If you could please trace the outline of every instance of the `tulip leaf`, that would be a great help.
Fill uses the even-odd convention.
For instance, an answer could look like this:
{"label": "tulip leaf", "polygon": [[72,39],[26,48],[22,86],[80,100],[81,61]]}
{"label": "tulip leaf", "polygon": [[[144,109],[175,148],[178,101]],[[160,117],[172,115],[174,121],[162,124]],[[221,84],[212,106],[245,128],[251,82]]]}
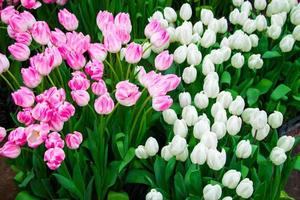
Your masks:
{"label": "tulip leaf", "polygon": [[27,186],[30,181],[34,178],[34,174],[32,170],[31,172],[28,173],[26,177],[23,181],[21,181],[23,182],[18,185],[20,188],[25,187]]}
{"label": "tulip leaf", "polygon": [[123,193],[119,192],[114,192],[110,191],[108,195],[107,200],[129,200],[129,197],[127,193],[121,192]]}
{"label": "tulip leaf", "polygon": [[249,172],[249,168],[247,166],[243,165],[241,165],[241,173],[243,178],[246,178]]}
{"label": "tulip leaf", "polygon": [[184,183],[184,179],[181,173],[179,172],[178,171],[175,175],[174,179],[175,193],[175,199],[178,200],[176,199],[180,200],[185,199],[186,195],[186,188]]}
{"label": "tulip leaf", "polygon": [[124,158],[119,167],[119,174],[124,168],[125,167],[126,167],[131,160],[135,157],[135,150],[133,147],[129,149]]}
{"label": "tulip leaf", "polygon": [[275,57],[279,57],[282,55],[277,51],[268,51],[264,53],[262,57],[262,58],[266,59],[277,58]]}
{"label": "tulip leaf", "polygon": [[289,87],[284,84],[280,84],[272,93],[271,95],[271,99],[274,99],[272,100],[277,101],[283,98],[284,96],[285,98],[285,95],[289,93],[292,90]]}
{"label": "tulip leaf", "polygon": [[74,195],[79,198],[82,198],[82,195],[79,190],[76,186],[73,181],[59,174],[53,174],[62,187],[64,188]]}
{"label": "tulip leaf", "polygon": [[257,89],[253,88],[249,88],[247,91],[247,101],[249,106],[250,106],[254,105],[257,101],[259,97],[260,93],[261,92]]}
{"label": "tulip leaf", "polygon": [[29,194],[28,192],[22,191],[23,192],[19,192],[16,197],[15,200],[37,200],[39,199]]}
{"label": "tulip leaf", "polygon": [[271,88],[273,83],[271,83],[273,82],[267,79],[262,79],[256,86],[256,90],[257,88],[260,92],[260,94],[264,94],[268,92]]}
{"label": "tulip leaf", "polygon": [[165,174],[165,168],[166,166],[164,161],[161,157],[157,156],[154,164],[154,170],[156,179],[156,183],[159,184],[157,185],[163,189],[167,189],[165,179],[164,180]]}
{"label": "tulip leaf", "polygon": [[224,71],[221,77],[221,83],[225,83],[229,85],[230,85],[231,81],[231,76],[229,72],[228,71]]}
{"label": "tulip leaf", "polygon": [[130,170],[127,174],[126,181],[124,182],[128,183],[132,183],[143,184],[148,185],[153,187],[155,185],[154,176],[149,172],[145,170],[141,169],[132,169],[134,170]]}
{"label": "tulip leaf", "polygon": [[172,175],[173,174],[176,163],[176,158],[174,157],[172,158],[168,161],[168,162],[166,166],[165,175],[165,181],[168,182],[169,182],[169,180]]}
{"label": "tulip leaf", "polygon": [[299,171],[300,171],[300,155],[298,155],[295,160],[294,166],[294,170],[295,169]]}

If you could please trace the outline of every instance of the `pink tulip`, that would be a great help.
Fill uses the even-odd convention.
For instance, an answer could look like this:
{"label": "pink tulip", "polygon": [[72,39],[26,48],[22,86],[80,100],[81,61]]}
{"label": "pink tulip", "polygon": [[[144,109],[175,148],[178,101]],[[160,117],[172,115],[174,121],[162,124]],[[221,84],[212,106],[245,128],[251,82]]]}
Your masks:
{"label": "pink tulip", "polygon": [[66,144],[69,149],[78,149],[83,140],[82,134],[80,132],[74,131],[74,133],[73,134],[69,133],[71,134],[67,134],[66,138],[65,141],[66,139]]}
{"label": "pink tulip", "polygon": [[28,9],[36,9],[40,7],[41,5],[41,3],[35,0],[21,0],[21,2],[22,6]]}
{"label": "pink tulip", "polygon": [[50,132],[52,133],[48,134],[48,137],[45,142],[45,147],[48,149],[57,147],[58,148],[63,148],[64,146],[64,141],[61,137],[61,135],[57,132]]}
{"label": "pink tulip", "polygon": [[126,81],[122,81],[117,84],[116,87],[116,91],[115,96],[118,102],[122,105],[126,106],[130,106],[135,105],[141,94],[138,89],[139,89],[136,85],[131,83],[127,80]]}
{"label": "pink tulip", "polygon": [[55,3],[57,1],[55,0],[43,0],[43,3],[48,4]]}
{"label": "pink tulip", "polygon": [[43,102],[41,103],[37,103],[33,109],[32,108],[31,114],[32,112],[32,117],[36,120],[43,122],[47,122],[51,120],[53,115],[53,111],[50,107],[47,102]]}
{"label": "pink tulip", "polygon": [[61,5],[59,6],[64,6],[66,4],[68,0],[56,0],[56,4]]}
{"label": "pink tulip", "polygon": [[125,30],[129,33],[131,32],[132,28],[130,17],[128,13],[118,13],[115,18],[114,22],[117,28],[118,26],[121,29]]}
{"label": "pink tulip", "polygon": [[101,115],[107,115],[111,113],[113,111],[114,107],[114,102],[107,92],[106,94],[102,95],[95,100],[94,107],[96,112]]}
{"label": "pink tulip", "polygon": [[115,33],[115,34],[117,37],[119,41],[121,41],[122,44],[127,44],[130,40],[131,38],[130,33],[125,30],[120,28],[116,28]]}
{"label": "pink tulip", "polygon": [[157,48],[161,48],[162,47],[169,42],[170,37],[168,32],[166,30],[162,29],[161,30],[153,34],[150,39],[152,45]]}
{"label": "pink tulip", "polygon": [[22,107],[27,108],[25,107],[30,107],[34,104],[35,100],[35,96],[33,92],[29,89],[25,87],[21,87],[20,89],[12,93],[12,97],[14,101],[15,104]]}
{"label": "pink tulip", "polygon": [[54,170],[58,169],[63,161],[64,161],[65,157],[65,151],[64,153],[63,149],[55,147],[56,148],[51,148],[46,151],[44,155],[44,160],[49,168],[49,169]]}
{"label": "pink tulip", "polygon": [[45,76],[49,75],[51,72],[53,68],[54,59],[54,55],[48,54],[47,54],[40,53],[30,58],[30,62],[31,66],[35,68],[39,73],[40,75]]}
{"label": "pink tulip", "polygon": [[50,39],[51,43],[57,47],[61,47],[64,43],[65,45],[67,40],[66,36],[60,29],[56,28],[55,27],[55,31],[51,31],[50,35]]}
{"label": "pink tulip", "polygon": [[68,82],[68,86],[69,86],[71,90],[87,90],[90,86],[90,82],[87,78],[85,74],[86,73],[84,73],[80,71],[76,71],[72,73],[72,79]]}
{"label": "pink tulip", "polygon": [[19,32],[17,32],[14,30],[12,28],[9,24],[7,27],[7,33],[10,38],[15,39],[15,35]]}
{"label": "pink tulip", "polygon": [[97,81],[101,80],[101,79],[103,75],[104,70],[104,66],[102,62],[97,60],[91,60],[93,61],[89,61],[86,65],[85,68],[85,72],[90,75],[92,79]]}
{"label": "pink tulip", "polygon": [[28,27],[25,19],[19,14],[16,14],[12,16],[9,20],[9,24],[14,31],[17,32],[23,32],[27,31]]}
{"label": "pink tulip", "polygon": [[64,125],[64,121],[62,121],[58,113],[54,113],[52,117],[51,121],[50,121],[46,124],[48,125],[50,130],[52,131],[56,131],[57,132],[62,131]]}
{"label": "pink tulip", "polygon": [[24,45],[29,46],[31,43],[32,39],[31,35],[27,32],[19,32],[15,34],[15,40],[19,43],[26,44]]}
{"label": "pink tulip", "polygon": [[90,44],[88,51],[89,55],[92,61],[93,60],[104,61],[107,55],[107,51],[103,44],[97,43],[92,43],[94,44]]}
{"label": "pink tulip", "polygon": [[125,60],[129,63],[133,64],[137,63],[141,60],[143,52],[143,49],[141,45],[139,44],[137,44],[133,42],[131,43],[130,43],[127,47],[125,51]]}
{"label": "pink tulip", "polygon": [[62,57],[57,47],[53,46],[51,47],[49,47],[45,49],[45,55],[46,55],[50,58],[54,57],[53,58],[53,64],[52,62],[53,68],[60,66],[62,62]]}
{"label": "pink tulip", "polygon": [[74,14],[70,12],[67,9],[63,9],[59,11],[58,16],[58,20],[61,25],[67,30],[69,31],[73,31],[77,29],[78,28],[78,24],[79,24],[78,20]]}
{"label": "pink tulip", "polygon": [[0,74],[8,70],[10,65],[8,58],[7,59],[6,55],[0,53]]}
{"label": "pink tulip", "polygon": [[14,6],[9,6],[7,7],[2,10],[1,11],[1,21],[6,24],[8,24],[10,19],[13,18],[11,17],[20,13],[16,10],[15,10]]}
{"label": "pink tulip", "polygon": [[144,33],[147,38],[151,38],[151,36],[162,29],[160,22],[158,20],[154,19],[155,20],[151,20],[149,24],[145,27]]}
{"label": "pink tulip", "polygon": [[2,146],[4,147],[0,148],[0,156],[13,159],[18,157],[20,155],[21,151],[20,147],[17,145],[11,142],[7,142]]}
{"label": "pink tulip", "polygon": [[38,43],[42,45],[45,45],[49,43],[50,39],[50,29],[48,25],[45,21],[38,21],[34,23],[31,29],[31,33],[34,40]]}
{"label": "pink tulip", "polygon": [[168,86],[168,92],[171,91],[175,90],[177,88],[181,81],[181,78],[177,76],[174,74],[166,74],[168,75],[164,75],[163,78],[166,82],[167,80]]}
{"label": "pink tulip", "polygon": [[73,51],[77,53],[78,54],[82,54],[86,52],[89,49],[90,41],[91,40],[89,35],[86,35],[86,36],[81,33],[79,33],[72,31],[74,32],[67,32],[66,35],[67,40],[66,44],[66,48],[70,49],[69,50],[69,51]]}
{"label": "pink tulip", "polygon": [[41,82],[42,81],[42,77],[35,68],[31,67],[27,68],[22,68],[21,71],[23,82],[26,86],[30,88],[34,88],[38,86]]}
{"label": "pink tulip", "polygon": [[7,132],[6,134],[6,129],[2,127],[0,127],[0,143],[5,139]]}
{"label": "pink tulip", "polygon": [[65,101],[66,97],[65,92],[63,88],[59,89],[58,89],[55,87],[51,87],[50,89],[46,90],[41,94],[36,97],[36,102],[39,103],[43,103],[41,102],[45,101],[53,107],[57,107],[59,106]]}
{"label": "pink tulip", "polygon": [[27,28],[30,29],[31,29],[33,25],[36,21],[35,17],[29,12],[27,11],[23,11],[25,12],[20,13],[20,15],[24,20],[27,25]]}
{"label": "pink tulip", "polygon": [[159,81],[155,83],[148,87],[148,91],[150,95],[150,96],[155,97],[159,96],[163,96],[167,94],[169,86],[167,81],[164,80],[162,76]]}
{"label": "pink tulip", "polygon": [[97,17],[96,19],[97,25],[101,31],[103,31],[105,26],[106,26],[107,23],[112,22],[113,24],[114,20],[113,14],[107,11],[99,11],[98,15],[97,13]]}
{"label": "pink tulip", "polygon": [[107,88],[105,82],[102,80],[100,80],[97,82],[92,83],[92,84],[91,88],[93,93],[98,96],[105,95],[103,94],[107,93]]}
{"label": "pink tulip", "polygon": [[163,111],[167,109],[172,105],[173,101],[171,97],[169,96],[157,96],[152,99],[152,106],[154,110],[159,111]]}
{"label": "pink tulip", "polygon": [[116,53],[119,52],[122,46],[122,42],[114,35],[112,34],[110,34],[104,37],[104,46],[107,50],[108,51],[112,53]]}
{"label": "pink tulip", "polygon": [[83,54],[80,54],[76,52],[69,52],[69,54],[68,54],[66,59],[68,64],[71,68],[75,70],[79,70],[84,67],[85,63],[86,65],[86,60]]}
{"label": "pink tulip", "polygon": [[64,122],[69,120],[73,115],[74,117],[75,112],[75,108],[74,107],[71,103],[67,102],[64,102],[63,104],[58,107],[58,115],[60,119],[60,120],[64,121]]}
{"label": "pink tulip", "polygon": [[104,37],[111,35],[116,36],[116,34],[118,27],[115,27],[117,26],[113,23],[115,22],[109,22],[105,24],[103,28],[102,33]]}
{"label": "pink tulip", "polygon": [[21,123],[26,124],[24,125],[28,126],[34,123],[35,120],[34,119],[32,116],[31,111],[33,109],[29,108],[25,108],[25,109],[22,110],[24,111],[19,111],[17,115],[17,120]]}
{"label": "pink tulip", "polygon": [[24,44],[20,43],[16,43],[14,44],[9,46],[8,49],[9,51],[12,55],[15,60],[20,61],[25,61],[29,58],[30,54],[30,51],[29,47]]}
{"label": "pink tulip", "polygon": [[173,55],[169,54],[169,50],[168,52],[167,50],[160,53],[160,54],[156,56],[155,61],[155,68],[161,71],[166,70],[172,65],[173,61]]}
{"label": "pink tulip", "polygon": [[26,137],[25,128],[23,127],[19,127],[15,129],[16,130],[11,131],[8,137],[8,141],[13,143],[19,146],[21,146],[25,145],[27,141],[26,142]]}
{"label": "pink tulip", "polygon": [[49,131],[49,126],[46,124],[32,124],[25,129],[25,134],[26,132],[28,146],[32,148],[36,148],[43,143],[47,138]]}
{"label": "pink tulip", "polygon": [[76,90],[71,92],[72,99],[76,102],[77,105],[82,107],[87,105],[89,103],[90,97],[89,93],[87,91],[83,90]]}

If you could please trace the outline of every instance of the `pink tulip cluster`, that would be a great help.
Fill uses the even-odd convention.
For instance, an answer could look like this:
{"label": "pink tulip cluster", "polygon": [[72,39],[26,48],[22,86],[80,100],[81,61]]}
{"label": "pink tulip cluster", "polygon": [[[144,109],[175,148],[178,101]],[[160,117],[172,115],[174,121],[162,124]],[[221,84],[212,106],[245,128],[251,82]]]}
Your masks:
{"label": "pink tulip cluster", "polygon": [[72,91],[71,92],[72,99],[76,102],[77,105],[82,107],[87,105],[88,104],[90,100],[90,96],[88,92],[87,91],[90,86],[90,82],[87,78],[87,77],[84,72],[78,71],[76,71],[72,73],[72,78],[68,83],[68,84]]}
{"label": "pink tulip cluster", "polygon": [[154,71],[151,71],[147,73],[143,67],[141,67],[141,68],[138,75],[139,82],[147,89],[150,95],[153,99],[152,100],[152,106],[154,110],[159,111],[163,111],[167,109],[172,105],[173,101],[171,97],[167,95],[167,93],[176,89],[180,83],[182,79],[174,74],[171,74],[163,75]]}
{"label": "pink tulip cluster", "polygon": [[[40,7],[42,5],[41,2],[40,2],[36,0],[21,0],[21,5],[26,8],[29,9],[36,9]],[[59,5],[65,5],[67,1],[68,0],[43,0],[43,3],[49,4],[51,3],[55,3]]]}
{"label": "pink tulip cluster", "polygon": [[154,19],[153,18],[145,28],[144,33],[146,37],[150,39],[152,45],[156,48],[161,48],[169,44],[170,36],[166,29],[164,28],[158,20]]}

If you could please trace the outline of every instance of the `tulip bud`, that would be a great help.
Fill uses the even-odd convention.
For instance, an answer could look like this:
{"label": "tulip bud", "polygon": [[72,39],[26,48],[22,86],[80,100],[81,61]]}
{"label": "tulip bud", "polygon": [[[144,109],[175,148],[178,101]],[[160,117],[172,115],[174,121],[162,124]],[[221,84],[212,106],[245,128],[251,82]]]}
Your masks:
{"label": "tulip bud", "polygon": [[173,128],[173,131],[175,135],[178,135],[185,138],[187,136],[188,130],[187,124],[185,120],[183,119],[179,120],[178,118],[177,120],[175,120]]}
{"label": "tulip bud", "polygon": [[211,128],[212,132],[214,132],[217,136],[217,138],[218,140],[223,138],[225,136],[226,132],[226,126],[224,122],[220,122],[216,121],[216,123],[215,121]]}
{"label": "tulip bud", "polygon": [[285,155],[285,150],[279,147],[274,147],[271,152],[270,156],[270,160],[272,161],[274,165],[280,165],[284,163],[287,158],[286,153]]}
{"label": "tulip bud", "polygon": [[256,30],[256,21],[251,19],[247,19],[244,23],[243,25],[243,29],[246,33],[251,34]]}
{"label": "tulip bud", "polygon": [[255,0],[254,3],[254,5],[255,9],[260,10],[264,10],[266,8],[267,4],[266,0]]}
{"label": "tulip bud", "polygon": [[213,62],[212,62],[210,58],[206,57],[205,57],[202,64],[202,72],[204,76],[205,74],[205,76],[209,74],[210,72],[214,72],[215,71],[215,67]]}
{"label": "tulip bud", "polygon": [[143,145],[139,145],[135,150],[135,155],[140,159],[147,159],[149,156],[146,151],[144,146]]}
{"label": "tulip bud", "polygon": [[195,23],[193,27],[193,31],[194,33],[198,33],[200,37],[203,33],[203,25],[201,21],[199,21]]}
{"label": "tulip bud", "polygon": [[217,122],[221,122],[226,123],[227,121],[227,114],[225,109],[223,108],[219,110],[216,112],[216,113],[214,117],[214,121]]}
{"label": "tulip bud", "polygon": [[155,68],[161,71],[167,70],[172,65],[173,61],[173,55],[169,54],[169,50],[168,52],[167,50],[160,53],[160,54],[156,56],[155,61]]}
{"label": "tulip bud", "polygon": [[173,153],[171,154],[176,156],[179,155],[185,151],[187,144],[186,139],[178,135],[175,135],[172,140],[170,146],[170,152]]}
{"label": "tulip bud", "polygon": [[275,129],[279,128],[282,124],[283,122],[283,116],[281,112],[275,111],[273,113],[269,115],[268,120],[269,125],[274,129]]}
{"label": "tulip bud", "polygon": [[167,28],[167,32],[169,33],[170,39],[170,43],[175,42],[177,39],[175,33],[176,29],[175,31],[175,28],[170,26],[170,27]]}
{"label": "tulip bud", "polygon": [[236,151],[236,156],[239,158],[245,159],[251,156],[252,148],[249,140],[242,140],[238,143]]}
{"label": "tulip bud", "polygon": [[213,132],[204,132],[204,133],[201,138],[201,143],[205,145],[208,149],[216,149],[217,147],[218,142],[217,137],[217,135]]}
{"label": "tulip bud", "polygon": [[242,67],[244,64],[244,57],[241,53],[237,53],[233,55],[231,59],[231,63],[233,67],[238,69],[242,68]]}
{"label": "tulip bud", "polygon": [[280,37],[282,29],[280,26],[276,25],[270,25],[272,26],[268,27],[267,32],[268,36],[274,40],[278,39]]}
{"label": "tulip bud", "polygon": [[204,109],[208,106],[209,100],[206,94],[202,91],[198,93],[197,93],[194,98],[194,103],[196,107],[200,109]]}
{"label": "tulip bud", "polygon": [[261,55],[259,54],[254,54],[250,56],[248,60],[248,67],[251,69],[261,69],[263,65],[263,60],[261,59]]}
{"label": "tulip bud", "polygon": [[192,64],[190,67],[186,67],[183,71],[182,76],[183,81],[187,84],[191,84],[191,83],[195,82],[195,81],[197,77],[197,70]]}
{"label": "tulip bud", "polygon": [[241,173],[235,170],[230,170],[226,172],[223,176],[222,180],[222,184],[226,187],[228,187],[230,189],[235,189],[240,181],[241,175]]}
{"label": "tulip bud", "polygon": [[198,119],[198,115],[197,111],[195,107],[191,105],[188,105],[184,107],[182,111],[182,118],[184,119],[188,126],[192,126],[196,123]]}
{"label": "tulip bud", "polygon": [[69,31],[73,31],[77,29],[78,25],[78,20],[74,14],[70,12],[66,9],[63,9],[59,11],[58,16],[59,23],[67,30]]}
{"label": "tulip bud", "polygon": [[9,52],[10,52],[15,60],[19,61],[23,62],[21,61],[25,61],[29,58],[30,54],[30,50],[29,47],[24,44],[20,43],[16,43],[11,45],[8,47]]}
{"label": "tulip bud", "polygon": [[218,81],[211,79],[209,79],[204,81],[203,90],[206,95],[210,98],[216,98],[220,90]]}
{"label": "tulip bud", "polygon": [[203,24],[207,26],[209,23],[214,17],[213,12],[210,10],[206,9],[202,9],[200,14],[201,16],[201,20]]}
{"label": "tulip bud", "polygon": [[210,125],[208,121],[204,120],[199,120],[194,126],[193,130],[193,134],[195,138],[200,140],[205,133],[210,131]]}
{"label": "tulip bud", "polygon": [[185,150],[181,153],[182,154],[176,155],[176,160],[183,162],[185,162],[187,159],[189,155],[188,149],[186,146]]}
{"label": "tulip bud", "polygon": [[232,101],[229,107],[229,112],[234,115],[241,115],[244,109],[245,105],[244,99],[240,96],[237,96],[234,101]]}
{"label": "tulip bud", "polygon": [[174,55],[174,61],[178,63],[179,64],[183,63],[186,60],[187,56],[187,47],[184,45],[180,46],[175,50],[175,51],[173,55]]}
{"label": "tulip bud", "polygon": [[234,115],[232,115],[228,120],[226,124],[226,128],[229,135],[233,135],[232,136],[237,134],[240,130],[242,125],[242,121],[241,118]]}
{"label": "tulip bud", "polygon": [[295,9],[293,9],[290,15],[290,20],[292,24],[296,25],[300,25],[300,10],[298,5]]}
{"label": "tulip bud", "polygon": [[88,105],[90,98],[90,96],[88,92],[84,90],[74,90],[76,91],[71,91],[71,95],[73,100],[75,101],[77,105],[82,107]]}
{"label": "tulip bud", "polygon": [[261,141],[265,139],[267,137],[270,130],[270,127],[267,123],[263,128],[259,129],[255,130],[257,129],[252,128],[252,135],[256,140]]}
{"label": "tulip bud", "polygon": [[30,107],[34,104],[35,100],[35,96],[33,92],[29,89],[25,87],[21,87],[20,89],[12,93],[12,97],[14,101],[15,104],[17,105],[25,108]]}
{"label": "tulip bud", "polygon": [[168,146],[164,146],[161,150],[161,156],[165,161],[169,161],[173,156],[171,152],[170,151],[170,145],[166,145]]}
{"label": "tulip bud", "polygon": [[164,29],[162,29],[152,35],[150,39],[151,43],[154,47],[159,48],[164,47],[164,45],[168,44],[170,38],[169,33]]}
{"label": "tulip bud", "polygon": [[152,189],[146,196],[146,200],[163,200],[163,195],[161,193],[154,189]]}
{"label": "tulip bud", "polygon": [[69,149],[78,149],[83,140],[82,134],[80,132],[74,131],[74,133],[72,134],[67,134],[66,139],[66,144]]}
{"label": "tulip bud", "polygon": [[216,43],[216,33],[213,31],[209,29],[207,29],[204,33],[201,39],[201,46],[205,48],[209,48],[210,47]]}
{"label": "tulip bud", "polygon": [[11,142],[6,142],[0,149],[0,156],[12,159],[16,158],[20,155],[21,151],[21,148],[17,145]]}
{"label": "tulip bud", "polygon": [[243,112],[242,114],[242,118],[245,123],[249,124],[250,122],[250,118],[252,114],[252,112],[259,111],[259,109],[257,108],[246,108]]}
{"label": "tulip bud", "polygon": [[239,16],[239,11],[236,7],[234,10],[230,12],[229,16],[229,20],[232,24],[236,25],[237,24],[239,19],[238,20]]}
{"label": "tulip bud", "polygon": [[143,54],[142,58],[147,59],[151,54],[151,50],[150,46],[151,48],[151,43],[147,42],[143,44]]}
{"label": "tulip bud", "polygon": [[296,41],[300,41],[300,25],[298,25],[294,28],[293,32],[293,36]]}
{"label": "tulip bud", "polygon": [[190,156],[191,162],[194,164],[203,165],[205,163],[206,159],[206,152],[207,150],[206,146],[201,143],[198,143],[194,148]]}
{"label": "tulip bud", "polygon": [[170,23],[176,22],[177,18],[177,16],[176,12],[173,8],[169,7],[165,7],[167,8],[164,8],[164,16],[166,20]]}
{"label": "tulip bud", "polygon": [[287,18],[287,14],[286,12],[282,12],[271,16],[271,22],[272,26],[273,24],[277,25],[281,27],[283,27],[284,23],[285,24]]}
{"label": "tulip bud", "polygon": [[149,137],[146,142],[145,145],[145,150],[149,156],[155,156],[157,153],[159,149],[159,146],[156,139],[152,137]]}
{"label": "tulip bud", "polygon": [[233,5],[236,7],[240,7],[244,2],[244,0],[232,0]]}
{"label": "tulip bud", "polygon": [[0,127],[0,143],[3,141],[6,136],[7,132],[6,134],[6,129],[2,127]]}
{"label": "tulip bud", "polygon": [[208,149],[207,154],[207,163],[209,167],[213,170],[217,171],[224,167],[224,166],[226,162],[226,153],[224,149],[220,152],[216,149]]}
{"label": "tulip bud", "polygon": [[227,91],[223,91],[219,93],[217,97],[217,100],[216,101],[220,103],[222,103],[220,104],[224,107],[222,108],[228,108],[233,100],[231,93]]}
{"label": "tulip bud", "polygon": [[215,49],[211,51],[209,55],[210,60],[215,64],[217,64],[218,65],[223,63],[224,61],[224,57],[223,52],[219,49],[215,50]]}
{"label": "tulip bud", "polygon": [[238,185],[236,189],[236,191],[237,195],[245,199],[246,199],[250,198],[253,193],[254,189],[253,188],[253,182],[247,178],[246,178],[242,180]]}
{"label": "tulip bud", "polygon": [[165,96],[157,96],[153,97],[152,102],[152,108],[156,111],[163,111],[171,107],[172,103],[173,103],[173,99],[169,96],[167,95],[163,95]]}
{"label": "tulip bud", "polygon": [[260,129],[264,128],[267,123],[267,113],[264,111],[254,111],[256,112],[252,112],[250,118],[250,122],[251,126],[255,129]]}
{"label": "tulip bud", "polygon": [[242,26],[244,25],[244,23],[248,20],[249,12],[245,12],[241,11],[238,15],[237,19],[237,23]]}
{"label": "tulip bud", "polygon": [[0,74],[8,70],[10,65],[8,58],[7,59],[6,55],[0,53]]}
{"label": "tulip bud", "polygon": [[179,94],[179,102],[181,107],[184,108],[186,106],[191,104],[191,96],[189,92],[183,92]]}
{"label": "tulip bud", "polygon": [[189,47],[192,45],[196,45],[194,44],[190,44],[188,47],[187,59],[187,63],[190,65],[195,65],[195,66],[200,64],[202,59],[202,55],[200,51],[196,48],[198,47],[192,48]]}
{"label": "tulip bud", "polygon": [[264,31],[267,27],[267,21],[265,16],[263,15],[258,15],[255,20],[256,22],[256,27],[258,31]]}
{"label": "tulip bud", "polygon": [[256,34],[252,34],[248,37],[250,37],[252,47],[257,47],[258,45],[259,39],[257,35]]}
{"label": "tulip bud", "polygon": [[204,200],[216,200],[220,199],[222,194],[222,190],[221,186],[216,184],[216,185],[209,184],[205,186],[203,190],[203,196]]}
{"label": "tulip bud", "polygon": [[277,147],[278,147],[282,149],[286,152],[290,151],[294,145],[295,141],[295,138],[291,136],[281,136],[277,142]]}
{"label": "tulip bud", "polygon": [[175,111],[172,109],[168,109],[166,110],[165,110],[162,112],[164,121],[168,124],[171,125],[173,125],[177,119],[177,115]]}
{"label": "tulip bud", "polygon": [[193,36],[192,30],[192,26],[191,22],[187,22],[185,21],[182,25],[176,28],[175,32],[176,38],[181,44],[186,45],[190,44],[192,40],[192,34]]}
{"label": "tulip bud", "polygon": [[32,36],[34,40],[38,43],[42,45],[47,45],[50,40],[50,29],[47,23],[43,21],[38,21],[34,23],[30,31],[31,31]]}
{"label": "tulip bud", "polygon": [[218,20],[219,26],[218,32],[221,33],[225,33],[228,29],[228,23],[226,18],[224,17],[222,17],[222,18]]}
{"label": "tulip bud", "polygon": [[295,39],[294,39],[292,34],[289,34],[285,36],[285,38],[284,36],[280,42],[279,46],[282,52],[290,52],[292,50],[295,43]]}
{"label": "tulip bud", "polygon": [[190,5],[191,4],[186,3],[182,5],[180,9],[180,17],[184,20],[186,21],[190,19],[192,15],[192,9]]}
{"label": "tulip bud", "polygon": [[152,19],[161,20],[163,19],[163,15],[162,12],[158,11],[155,11],[152,16]]}
{"label": "tulip bud", "polygon": [[219,25],[220,25],[218,20],[214,18],[212,18],[208,25],[208,29],[209,29],[216,33],[218,32],[220,28]]}

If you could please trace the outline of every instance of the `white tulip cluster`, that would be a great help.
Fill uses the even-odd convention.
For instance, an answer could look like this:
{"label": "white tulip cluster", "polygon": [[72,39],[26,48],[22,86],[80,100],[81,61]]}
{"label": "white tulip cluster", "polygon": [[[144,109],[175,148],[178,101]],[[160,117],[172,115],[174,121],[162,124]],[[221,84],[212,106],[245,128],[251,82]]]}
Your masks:
{"label": "white tulip cluster", "polygon": [[270,156],[270,158],[274,165],[280,165],[286,161],[287,157],[285,153],[291,150],[295,142],[295,138],[291,136],[283,136],[281,137],[280,137],[277,143],[277,146],[272,149]]}
{"label": "white tulip cluster", "polygon": [[139,145],[135,150],[135,155],[140,159],[147,159],[148,157],[152,157],[156,155],[159,150],[159,146],[157,140],[155,138],[151,137],[149,137],[145,143],[145,145]]}

